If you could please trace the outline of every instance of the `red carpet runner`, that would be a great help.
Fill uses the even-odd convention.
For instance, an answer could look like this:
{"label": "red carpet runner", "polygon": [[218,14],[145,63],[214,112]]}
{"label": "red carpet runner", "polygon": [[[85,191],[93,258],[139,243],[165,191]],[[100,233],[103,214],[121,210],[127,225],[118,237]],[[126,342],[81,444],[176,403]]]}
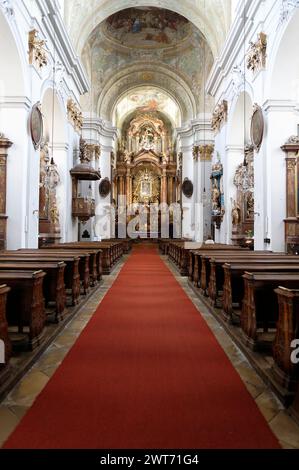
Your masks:
{"label": "red carpet runner", "polygon": [[6,448],[126,448],[278,448],[278,443],[245,387],[205,322],[161,259],[154,248],[138,247],[125,265],[115,283],[104,299],[97,311],[60,367],[16,430],[6,443]]}

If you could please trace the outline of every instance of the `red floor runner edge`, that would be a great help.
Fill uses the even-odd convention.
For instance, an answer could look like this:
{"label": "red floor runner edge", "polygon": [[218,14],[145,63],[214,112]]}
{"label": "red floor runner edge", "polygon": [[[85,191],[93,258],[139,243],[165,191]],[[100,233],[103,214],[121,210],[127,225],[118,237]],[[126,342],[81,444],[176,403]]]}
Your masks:
{"label": "red floor runner edge", "polygon": [[61,365],[6,443],[4,448],[55,449],[65,448],[106,449],[198,449],[279,448],[278,442],[237,373],[206,323],[165,264],[158,255],[156,248],[138,247],[128,259],[115,282],[99,306],[96,312]]}

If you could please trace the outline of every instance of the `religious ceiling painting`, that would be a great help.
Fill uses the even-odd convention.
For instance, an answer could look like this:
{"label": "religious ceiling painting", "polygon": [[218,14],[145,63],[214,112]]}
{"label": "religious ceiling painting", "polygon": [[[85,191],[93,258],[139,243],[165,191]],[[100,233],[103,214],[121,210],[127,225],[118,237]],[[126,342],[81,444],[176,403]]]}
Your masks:
{"label": "religious ceiling painting", "polygon": [[174,99],[169,96],[165,93],[153,87],[141,87],[141,88],[134,90],[122,97],[117,106],[117,110],[116,123],[121,122],[124,117],[135,110],[140,114],[143,113],[151,113],[160,112],[167,115],[173,122],[174,126],[179,126],[180,111],[178,106]]}
{"label": "religious ceiling painting", "polygon": [[139,48],[158,48],[176,45],[178,41],[184,41],[191,33],[191,24],[183,17],[173,12],[156,8],[148,7],[141,8],[132,8],[121,11],[109,17],[105,23],[104,34],[110,39],[128,47]]}
{"label": "religious ceiling painting", "polygon": [[[204,77],[208,76],[213,64],[213,56],[210,48],[201,32],[188,20],[174,13],[163,9],[142,7],[124,10],[112,16],[96,27],[91,34],[83,52],[82,59],[90,73],[94,96],[92,100],[93,106],[100,106],[99,99],[104,86],[109,82],[109,93],[119,97],[118,81],[121,81],[122,73],[131,74],[136,78],[135,82],[146,82],[153,87],[172,91],[172,79],[179,81],[187,95],[192,96],[198,112],[209,108],[210,98],[204,99]],[[163,111],[162,107],[168,104],[162,103],[160,97],[146,95],[142,103],[139,96],[135,104],[146,112],[157,110]],[[105,118],[113,120],[111,116],[106,116],[106,112],[114,112],[110,105],[110,110],[105,111]],[[178,103],[182,98],[176,90]],[[101,109],[95,109],[96,112],[102,112]]]}

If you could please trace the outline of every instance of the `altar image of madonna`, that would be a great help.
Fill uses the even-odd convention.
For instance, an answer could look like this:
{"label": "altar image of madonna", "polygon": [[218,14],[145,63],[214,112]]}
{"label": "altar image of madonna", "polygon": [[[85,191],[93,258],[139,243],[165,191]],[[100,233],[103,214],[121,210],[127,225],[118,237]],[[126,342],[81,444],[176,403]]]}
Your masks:
{"label": "altar image of madonna", "polygon": [[141,184],[141,196],[144,198],[151,198],[152,194],[152,185],[150,181],[142,181]]}

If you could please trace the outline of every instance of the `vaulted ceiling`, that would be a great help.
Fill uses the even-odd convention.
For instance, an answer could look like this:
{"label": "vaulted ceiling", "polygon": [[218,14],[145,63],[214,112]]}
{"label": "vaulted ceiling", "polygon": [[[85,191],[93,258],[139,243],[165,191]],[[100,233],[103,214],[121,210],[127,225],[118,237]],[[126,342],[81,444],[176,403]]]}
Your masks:
{"label": "vaulted ceiling", "polygon": [[[204,94],[205,83],[214,61],[225,39],[230,21],[230,0],[149,0],[145,1],[141,0],[130,1],[126,0],[91,0],[87,2],[79,0],[65,0],[66,21],[72,38],[90,78],[91,86],[91,93],[83,98],[82,105],[84,111],[92,111],[108,121],[117,121],[122,113],[125,118],[124,102],[132,110],[132,96],[138,96],[143,88],[151,98],[163,94],[168,96],[168,104],[174,103],[166,109],[176,110],[173,116],[168,116],[177,125],[194,118],[204,112],[209,112],[212,107],[211,99]],[[161,105],[152,99],[143,102],[143,107],[155,106],[162,112]]]}
{"label": "vaulted ceiling", "polygon": [[194,24],[205,36],[210,47],[214,57],[218,56],[226,38],[231,22],[231,4],[232,0],[87,0],[65,0],[65,20],[74,44],[78,52],[81,53],[91,32],[99,24],[114,13],[127,8],[142,6],[151,6],[161,8],[165,8],[178,13],[186,18]]}

